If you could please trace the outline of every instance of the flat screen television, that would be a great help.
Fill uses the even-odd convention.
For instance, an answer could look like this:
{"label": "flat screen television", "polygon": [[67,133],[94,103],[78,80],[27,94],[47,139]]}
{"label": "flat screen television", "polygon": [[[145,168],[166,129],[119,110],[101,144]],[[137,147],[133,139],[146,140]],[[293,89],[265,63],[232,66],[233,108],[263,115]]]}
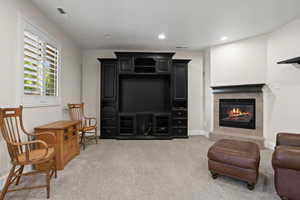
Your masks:
{"label": "flat screen television", "polygon": [[120,86],[119,89],[119,106],[120,112],[125,113],[155,112],[163,113],[164,112],[169,112],[170,108],[170,76],[155,76],[147,75],[145,76],[129,76],[121,77],[119,81]]}

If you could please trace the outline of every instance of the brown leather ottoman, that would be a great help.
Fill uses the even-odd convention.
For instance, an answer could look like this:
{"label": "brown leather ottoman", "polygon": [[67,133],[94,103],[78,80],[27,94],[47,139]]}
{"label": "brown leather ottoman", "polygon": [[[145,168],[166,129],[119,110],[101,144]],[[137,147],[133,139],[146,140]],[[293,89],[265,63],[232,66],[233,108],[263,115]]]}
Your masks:
{"label": "brown leather ottoman", "polygon": [[228,139],[224,139],[217,142],[209,149],[208,154],[208,167],[214,179],[217,178],[218,174],[224,175],[239,179],[248,183],[247,187],[249,190],[253,190],[257,181],[259,172],[260,154],[259,148],[257,144],[251,142],[232,140]]}

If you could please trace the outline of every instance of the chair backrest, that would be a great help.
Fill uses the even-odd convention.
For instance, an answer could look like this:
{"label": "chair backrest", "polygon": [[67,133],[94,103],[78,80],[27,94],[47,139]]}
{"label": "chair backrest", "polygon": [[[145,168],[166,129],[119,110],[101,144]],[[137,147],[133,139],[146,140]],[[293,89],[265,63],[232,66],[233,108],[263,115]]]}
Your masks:
{"label": "chair backrest", "polygon": [[80,103],[82,104],[68,104],[68,108],[71,121],[72,120],[77,120],[81,121],[80,128],[84,127],[83,126],[84,118],[84,103]]}
{"label": "chair backrest", "polygon": [[[7,144],[8,151],[12,160],[17,160],[17,156],[22,153],[26,151],[26,149],[20,145],[12,145],[14,144],[18,144],[24,141],[26,132],[23,125],[22,114],[23,107],[21,106],[18,108],[0,108],[0,129],[3,137]],[[27,141],[29,141],[29,137],[27,134]]]}

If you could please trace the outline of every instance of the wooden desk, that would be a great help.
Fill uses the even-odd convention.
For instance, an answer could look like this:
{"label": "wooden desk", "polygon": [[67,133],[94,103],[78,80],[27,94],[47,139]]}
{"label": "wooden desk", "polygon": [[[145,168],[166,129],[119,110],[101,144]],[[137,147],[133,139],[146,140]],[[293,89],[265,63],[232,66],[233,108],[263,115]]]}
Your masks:
{"label": "wooden desk", "polygon": [[[63,170],[67,163],[75,157],[80,154],[79,137],[78,128],[79,130],[80,121],[58,121],[52,123],[41,126],[35,128],[35,132],[43,132],[47,131],[55,133],[56,137],[56,142],[55,146],[56,150],[56,164],[57,170]],[[43,170],[45,166],[41,165],[37,165],[36,168],[39,170]],[[46,138],[43,138],[44,142]],[[42,139],[42,138],[37,137],[39,138],[37,139]]]}

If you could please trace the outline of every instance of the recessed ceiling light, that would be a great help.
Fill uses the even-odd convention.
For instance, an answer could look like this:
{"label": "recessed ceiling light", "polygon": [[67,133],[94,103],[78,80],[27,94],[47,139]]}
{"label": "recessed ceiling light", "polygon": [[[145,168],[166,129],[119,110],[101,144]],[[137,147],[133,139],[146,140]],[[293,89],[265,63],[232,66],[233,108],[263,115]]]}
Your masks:
{"label": "recessed ceiling light", "polygon": [[219,39],[222,41],[225,41],[229,38],[227,36],[223,36]]}
{"label": "recessed ceiling light", "polygon": [[166,35],[164,33],[160,33],[158,36],[158,39],[162,40],[166,39]]}

